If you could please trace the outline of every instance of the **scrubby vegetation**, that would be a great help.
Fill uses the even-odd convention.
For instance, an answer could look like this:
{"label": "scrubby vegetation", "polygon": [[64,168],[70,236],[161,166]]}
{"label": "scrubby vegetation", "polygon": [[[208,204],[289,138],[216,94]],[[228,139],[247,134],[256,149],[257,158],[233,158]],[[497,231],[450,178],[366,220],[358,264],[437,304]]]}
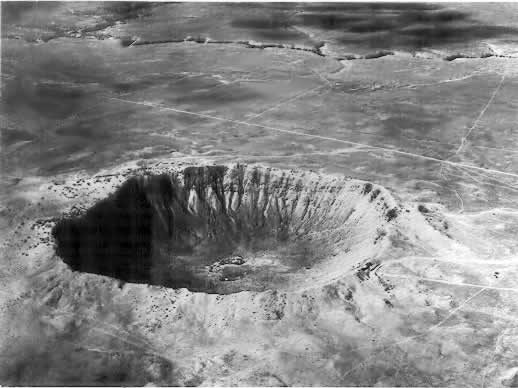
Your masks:
{"label": "scrubby vegetation", "polygon": [[370,199],[371,202],[375,200],[377,198],[381,191],[378,189],[374,189],[376,190],[372,191]]}
{"label": "scrubby vegetation", "polygon": [[418,211],[424,214],[429,213],[428,207],[427,209],[424,205],[420,204],[418,207]]}
{"label": "scrubby vegetation", "polygon": [[398,210],[395,208],[391,208],[386,214],[386,218],[389,222],[396,218],[398,215]]}

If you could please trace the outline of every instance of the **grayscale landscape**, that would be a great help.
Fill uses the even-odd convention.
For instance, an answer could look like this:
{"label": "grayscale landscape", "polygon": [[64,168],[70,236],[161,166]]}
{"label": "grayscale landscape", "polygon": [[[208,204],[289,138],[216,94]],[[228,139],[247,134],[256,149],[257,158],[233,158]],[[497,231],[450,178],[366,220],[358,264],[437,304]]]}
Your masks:
{"label": "grayscale landscape", "polygon": [[0,385],[177,386],[518,386],[518,131],[518,4],[510,3],[190,3],[60,2],[1,2],[1,26],[0,347]]}

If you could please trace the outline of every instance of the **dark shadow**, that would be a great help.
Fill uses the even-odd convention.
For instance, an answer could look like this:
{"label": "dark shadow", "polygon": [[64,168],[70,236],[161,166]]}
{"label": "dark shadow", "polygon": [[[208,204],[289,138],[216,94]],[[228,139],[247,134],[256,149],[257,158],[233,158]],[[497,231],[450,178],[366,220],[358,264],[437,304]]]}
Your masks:
{"label": "dark shadow", "polygon": [[[80,216],[62,219],[53,227],[52,234],[56,242],[56,252],[72,270],[104,275],[135,283],[160,284],[172,287],[184,286],[192,283],[185,271],[185,278],[171,277],[164,278],[158,283],[152,274],[155,272],[168,270],[167,260],[174,254],[193,255],[195,245],[200,241],[192,237],[198,234],[203,235],[203,226],[197,216],[189,214],[180,188],[174,184],[170,176],[160,175],[149,177],[135,177],[128,180],[111,196],[97,203]],[[178,284],[172,283],[172,279],[178,279]]]}
{"label": "dark shadow", "polygon": [[90,209],[81,217],[61,220],[57,223],[52,232],[57,244],[57,253],[73,270],[92,273],[101,274],[132,282],[148,282],[151,266],[152,230],[152,223],[153,213],[151,205],[136,179],[131,179],[124,184],[113,196],[99,202]]}

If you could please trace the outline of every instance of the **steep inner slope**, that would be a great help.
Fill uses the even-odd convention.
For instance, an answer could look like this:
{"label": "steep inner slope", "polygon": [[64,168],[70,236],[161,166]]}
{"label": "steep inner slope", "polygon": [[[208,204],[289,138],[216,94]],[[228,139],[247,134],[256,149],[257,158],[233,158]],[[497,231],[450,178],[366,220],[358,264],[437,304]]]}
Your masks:
{"label": "steep inner slope", "polygon": [[[353,262],[368,254],[373,255],[386,233],[382,226],[397,215],[398,210],[388,205],[380,189],[362,182],[305,176],[263,168],[236,165],[230,167],[220,166],[190,167],[178,173],[131,177],[112,195],[94,205],[81,216],[61,220],[53,229],[58,254],[74,270],[106,275],[130,282],[145,283],[212,293],[230,293],[245,290],[259,291],[289,286],[298,277],[308,278],[308,274],[324,262],[327,269],[332,261],[341,266],[354,255]],[[373,240],[360,249],[361,241]]]}

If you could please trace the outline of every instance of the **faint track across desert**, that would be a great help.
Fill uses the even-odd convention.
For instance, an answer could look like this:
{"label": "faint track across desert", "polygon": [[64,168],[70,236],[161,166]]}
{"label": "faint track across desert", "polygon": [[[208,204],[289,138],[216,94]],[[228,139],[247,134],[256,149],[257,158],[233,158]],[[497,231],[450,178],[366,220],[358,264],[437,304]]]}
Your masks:
{"label": "faint track across desert", "polygon": [[454,166],[458,166],[490,173],[503,175],[518,178],[518,174],[470,165],[432,157],[389,148],[350,141],[331,137],[278,128],[260,124],[252,123],[245,121],[231,119],[199,113],[179,109],[163,106],[159,104],[123,99],[106,95],[101,97],[106,99],[139,105],[186,114],[203,118],[253,127],[265,129],[281,133],[285,133],[295,135],[336,142],[378,150],[384,151],[400,155],[427,160],[435,162],[442,163]]}
{"label": "faint track across desert", "polygon": [[436,279],[412,275],[394,274],[386,273],[381,274],[384,276],[395,278],[420,280],[424,281],[444,284],[456,286],[477,288],[501,291],[518,292],[518,288],[506,287],[501,287],[486,285],[467,283],[447,281],[447,280]]}

